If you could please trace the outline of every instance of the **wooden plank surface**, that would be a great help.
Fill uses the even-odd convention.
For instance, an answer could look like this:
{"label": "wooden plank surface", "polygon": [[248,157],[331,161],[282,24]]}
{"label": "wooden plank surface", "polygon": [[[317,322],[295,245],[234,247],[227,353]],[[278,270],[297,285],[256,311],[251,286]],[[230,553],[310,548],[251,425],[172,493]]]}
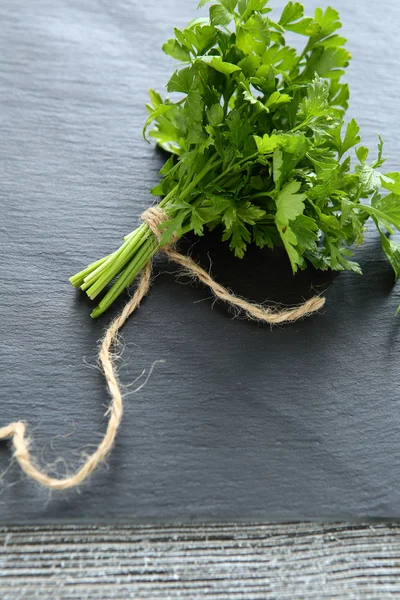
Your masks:
{"label": "wooden plank surface", "polygon": [[149,600],[199,600],[205,598],[218,600],[313,599],[331,598],[345,600],[398,598],[400,593],[400,526],[388,524],[329,525],[307,524],[270,525],[252,524],[244,525],[218,524],[205,526],[141,527],[105,527],[9,528],[0,530],[0,596],[2,600],[32,600],[38,598],[57,600],[122,600],[130,598]]}

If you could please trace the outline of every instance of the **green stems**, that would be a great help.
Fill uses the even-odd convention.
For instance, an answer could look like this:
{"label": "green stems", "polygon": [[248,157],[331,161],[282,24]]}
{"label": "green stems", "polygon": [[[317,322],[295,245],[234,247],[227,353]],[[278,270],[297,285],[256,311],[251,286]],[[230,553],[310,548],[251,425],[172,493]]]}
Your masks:
{"label": "green stems", "polygon": [[292,129],[291,128],[291,133],[294,133],[300,130],[304,127],[308,125],[310,121],[311,120],[305,120],[300,124]]}
{"label": "green stems", "polygon": [[[149,227],[144,223],[134,231],[125,237],[123,242],[119,249],[105,257],[91,264],[83,270],[69,279],[75,288],[81,288],[87,294],[90,299],[94,300],[111,284],[110,288],[99,304],[90,315],[95,318],[104,313],[124,290],[131,285],[136,277],[159,248],[159,244]],[[217,169],[224,163],[218,154],[213,154],[202,169],[197,173],[183,190],[179,190],[179,185],[175,186],[160,203],[159,207],[167,212],[178,196],[180,200],[186,200],[194,204],[199,194],[192,194],[207,174],[212,170]],[[240,166],[253,157],[248,157],[230,165],[219,175],[214,179],[213,183],[218,183],[236,167]],[[184,227],[184,231],[190,230],[190,226]]]}
{"label": "green stems", "polygon": [[75,288],[79,288],[83,284],[86,277],[88,276],[112,256],[111,254],[89,265],[83,270],[70,278],[70,281]]}
{"label": "green stems", "polygon": [[[137,276],[159,248],[159,244],[154,235],[146,224],[142,224],[134,231],[125,237],[123,243],[118,250],[91,264],[83,270],[70,278],[72,285],[85,291],[89,298],[93,300],[101,294],[109,284],[113,284],[99,304],[90,315],[95,318],[104,313],[124,290],[131,285]],[[208,161],[204,167],[179,194],[181,200],[188,198],[210,170],[223,163],[215,153]],[[178,185],[160,202],[159,206],[168,212],[168,206],[171,200],[178,196]]]}
{"label": "green stems", "polygon": [[82,290],[87,291],[87,295],[94,300],[102,290],[119,274],[130,259],[139,249],[143,241],[150,235],[150,231],[145,225],[141,225],[123,244],[113,255],[94,272],[86,278],[84,283],[81,287]]}
{"label": "green stems", "polygon": [[158,248],[158,242],[149,228],[146,224],[142,224],[133,232],[127,236],[124,242],[117,251],[90,265],[84,270],[70,278],[72,284],[86,292],[90,299],[94,299],[114,280],[113,284],[107,293],[92,313],[91,317],[97,317],[110,307],[114,301],[133,281]]}
{"label": "green stems", "polygon": [[139,251],[135,255],[120,275],[114,284],[107,293],[96,308],[92,311],[91,315],[94,319],[104,313],[125,289],[131,285],[140,272],[150,260],[159,247],[158,241],[155,239],[153,234],[149,231],[149,235],[142,244]]}

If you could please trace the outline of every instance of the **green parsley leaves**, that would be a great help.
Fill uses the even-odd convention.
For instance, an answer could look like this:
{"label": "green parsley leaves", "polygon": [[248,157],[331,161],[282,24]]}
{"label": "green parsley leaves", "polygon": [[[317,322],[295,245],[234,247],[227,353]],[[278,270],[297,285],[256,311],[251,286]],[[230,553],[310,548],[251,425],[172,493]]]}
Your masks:
{"label": "green parsley leaves", "polygon": [[[166,86],[168,98],[150,90],[149,116],[143,131],[172,156],[161,171],[161,180],[152,193],[162,196],[160,205],[170,217],[163,230],[162,244],[191,230],[202,236],[207,229],[217,229],[238,258],[243,256],[249,244],[285,248],[294,273],[311,263],[317,268],[360,272],[360,266],[352,260],[354,246],[362,243],[368,218],[377,227],[384,251],[397,278],[400,274],[400,246],[388,238],[400,225],[400,173],[384,173],[383,141],[379,138],[377,158],[369,159],[370,151],[361,144],[360,130],[355,120],[346,121],[349,96],[348,85],[341,80],[351,57],[345,46],[346,40],[338,34],[341,24],[338,13],[334,8],[317,9],[313,15],[306,15],[300,2],[289,1],[281,14],[272,11],[272,0],[214,0],[208,11],[208,19],[195,19],[185,29],[174,29],[174,36],[164,44],[163,50],[178,63]],[[148,256],[156,247],[150,238],[134,232],[116,256],[125,260],[119,265],[110,258],[92,274],[86,269],[84,286],[92,298],[116,276],[116,281],[96,313],[100,314],[136,275],[141,263],[138,257]],[[303,50],[298,52],[286,43],[286,32],[299,35]],[[79,274],[74,278],[74,284],[82,284]],[[205,7],[209,0],[201,0],[199,7]]]}
{"label": "green parsley leaves", "polygon": [[[190,54],[188,65],[177,70],[166,88],[186,95],[182,105],[175,105],[177,128],[172,132],[169,111],[158,116],[159,107],[154,108],[155,136],[165,148],[166,130],[171,131],[171,146],[181,139],[180,160],[192,163],[191,178],[195,177],[203,167],[199,154],[206,160],[214,160],[213,166],[191,191],[188,204],[203,206],[204,200],[223,196],[229,204],[231,218],[227,222],[222,202],[216,202],[203,209],[196,223],[196,233],[208,227],[221,227],[223,240],[229,240],[230,246],[237,256],[242,257],[248,244],[283,246],[286,250],[294,272],[311,262],[324,268],[359,270],[359,266],[348,258],[352,256],[351,246],[362,243],[366,220],[371,217],[384,237],[400,225],[397,209],[400,204],[400,174],[381,174],[383,142],[379,141],[378,160],[368,163],[368,150],[360,145],[360,130],[354,119],[345,125],[345,114],[348,104],[348,86],[340,81],[351,56],[344,46],[346,40],[337,33],[341,26],[339,15],[333,8],[317,9],[313,16],[306,16],[300,2],[288,2],[282,13],[275,19],[270,3],[264,0],[221,0],[210,7],[208,23],[194,24],[181,31],[175,30],[176,39],[168,42],[165,51],[180,60]],[[177,194],[163,201],[163,207],[172,214],[188,182],[175,169],[162,185],[168,191],[176,186]],[[285,31],[296,33],[306,39],[301,54],[285,44]],[[383,248],[392,263],[393,248],[382,237]],[[247,213],[252,206],[254,215],[246,219],[239,209],[245,201]],[[213,43],[204,51],[198,41],[205,36]],[[352,171],[350,153],[355,149],[356,163]],[[191,229],[188,221],[181,230]],[[391,193],[385,197],[381,188]],[[188,112],[184,106],[196,107]],[[277,235],[270,236],[275,226]]]}

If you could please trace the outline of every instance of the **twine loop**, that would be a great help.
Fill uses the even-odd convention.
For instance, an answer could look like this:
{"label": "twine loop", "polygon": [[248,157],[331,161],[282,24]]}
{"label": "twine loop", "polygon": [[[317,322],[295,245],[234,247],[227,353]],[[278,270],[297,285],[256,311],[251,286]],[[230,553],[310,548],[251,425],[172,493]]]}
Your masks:
{"label": "twine loop", "polygon": [[[150,260],[142,271],[135,293],[120,313],[111,323],[106,331],[101,343],[98,358],[104,374],[111,400],[107,413],[109,417],[106,433],[96,449],[73,475],[62,478],[54,478],[37,468],[29,451],[29,441],[26,435],[26,425],[22,422],[12,423],[0,429],[0,440],[11,439],[14,447],[14,457],[26,475],[48,489],[65,490],[82,484],[89,476],[105,459],[113,447],[123,414],[123,401],[116,368],[111,351],[119,332],[129,317],[139,306],[142,300],[148,293],[151,285],[152,261]],[[215,297],[242,311],[248,319],[275,325],[297,321],[319,311],[324,305],[326,299],[317,296],[296,307],[279,310],[252,303],[234,294],[213,279],[210,274],[201,267],[190,257],[179,253],[175,248],[176,236],[172,242],[159,248],[171,261],[181,266],[186,273],[210,288]],[[161,240],[160,225],[169,218],[160,207],[151,207],[143,213],[141,218],[148,226],[160,244]]]}
{"label": "twine loop", "polygon": [[[319,296],[314,297],[295,307],[281,310],[252,303],[234,294],[213,279],[210,274],[197,264],[193,259],[186,255],[181,254],[175,250],[175,238],[171,245],[164,246],[159,250],[167,255],[170,261],[180,265],[188,275],[195,278],[211,289],[215,296],[226,303],[243,311],[248,319],[268,323],[272,325],[293,322],[310,315],[315,312],[319,311],[325,304],[325,299]],[[164,211],[158,207],[152,207],[144,212],[141,217],[143,221],[147,224],[159,241],[161,240],[160,227],[162,223],[169,218]]]}

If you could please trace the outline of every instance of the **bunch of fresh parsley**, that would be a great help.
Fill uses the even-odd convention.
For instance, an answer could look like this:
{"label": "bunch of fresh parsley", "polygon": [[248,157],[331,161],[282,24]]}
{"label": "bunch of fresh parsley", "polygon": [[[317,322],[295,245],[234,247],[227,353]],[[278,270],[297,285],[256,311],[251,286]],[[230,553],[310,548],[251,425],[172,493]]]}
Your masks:
{"label": "bunch of fresh parsley", "polygon": [[[341,25],[337,11],[331,8],[315,10],[314,17],[305,17],[303,6],[297,2],[289,2],[279,17],[273,18],[268,0],[218,0],[209,9],[209,19],[195,19],[183,30],[175,29],[175,36],[162,46],[165,52],[182,64],[167,83],[167,92],[180,94],[174,101],[150,90],[149,116],[144,129],[160,146],[171,154],[161,171],[162,180],[151,192],[163,198],[159,206],[170,216],[163,229],[162,244],[168,244],[174,235],[181,236],[190,230],[202,236],[205,229],[218,229],[237,257],[242,258],[248,244],[255,243],[259,248],[280,246],[285,248],[294,273],[310,264],[319,269],[361,271],[350,248],[363,243],[366,220],[371,217],[379,232],[384,250],[397,278],[400,274],[400,245],[388,238],[395,228],[400,230],[400,173],[381,173],[383,142],[379,137],[377,160],[368,162],[369,150],[360,144],[359,127],[354,119],[345,126],[345,115],[349,99],[349,86],[341,81],[351,56],[344,46],[346,40],[337,33]],[[109,283],[113,284],[91,316],[99,316],[132,281],[159,247],[147,225],[143,224],[128,236],[119,250],[91,265],[71,279],[72,284],[86,291],[90,298],[95,299]],[[293,32],[306,38],[301,54],[286,44],[285,32]],[[353,170],[349,153],[355,146],[356,164]],[[209,1],[201,0],[200,7]]]}

